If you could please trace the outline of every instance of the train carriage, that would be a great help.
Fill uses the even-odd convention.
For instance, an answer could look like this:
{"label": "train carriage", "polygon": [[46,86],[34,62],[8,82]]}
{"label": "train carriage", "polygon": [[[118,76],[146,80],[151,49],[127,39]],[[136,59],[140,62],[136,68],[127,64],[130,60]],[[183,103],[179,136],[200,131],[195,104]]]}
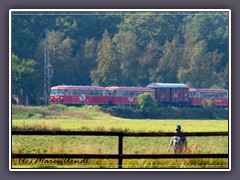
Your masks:
{"label": "train carriage", "polygon": [[190,88],[189,91],[189,101],[192,106],[202,106],[204,101],[208,103],[211,102],[213,102],[216,106],[221,107],[227,107],[228,105],[228,90],[224,89],[202,89]]}
{"label": "train carriage", "polygon": [[147,92],[149,92],[154,98],[154,90],[150,88],[142,87],[112,87],[90,86],[75,86],[62,85],[58,86],[55,86],[51,88],[50,102],[53,103],[58,103],[70,105],[91,104],[108,104],[112,105],[116,104],[135,105],[137,104],[137,96],[142,93]]}
{"label": "train carriage", "polygon": [[65,85],[61,85],[59,86],[55,86],[51,88],[50,102],[52,103],[56,103],[69,104],[69,105],[73,104],[77,105],[78,104],[106,104],[108,103],[107,92],[105,87],[97,86],[73,86]]}
{"label": "train carriage", "polygon": [[109,100],[109,104],[121,104],[132,105],[136,105],[137,103],[137,96],[142,93],[146,92],[150,93],[154,98],[155,91],[153,89],[144,87],[106,87],[106,88],[108,91]]}
{"label": "train carriage", "polygon": [[179,83],[152,83],[146,86],[155,90],[155,98],[157,101],[159,106],[176,105],[178,105],[185,106],[189,104],[188,94],[189,92],[189,88],[187,85]]}

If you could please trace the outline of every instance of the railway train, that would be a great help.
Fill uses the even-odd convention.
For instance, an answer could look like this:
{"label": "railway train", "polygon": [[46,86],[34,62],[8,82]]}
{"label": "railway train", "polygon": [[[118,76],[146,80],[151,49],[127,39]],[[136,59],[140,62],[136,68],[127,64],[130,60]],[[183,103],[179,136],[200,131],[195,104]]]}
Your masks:
{"label": "railway train", "polygon": [[69,105],[83,105],[87,104],[92,105],[96,104],[101,105],[137,105],[137,96],[145,92],[150,93],[156,100],[159,107],[172,105],[177,106],[202,106],[203,102],[204,101],[208,102],[212,101],[216,106],[221,107],[228,107],[228,90],[224,89],[203,89],[189,88],[186,84],[178,83],[152,83],[144,87],[124,87],[112,86],[108,87],[96,86],[83,86],[61,85],[52,87],[50,97],[50,103],[59,103]]}

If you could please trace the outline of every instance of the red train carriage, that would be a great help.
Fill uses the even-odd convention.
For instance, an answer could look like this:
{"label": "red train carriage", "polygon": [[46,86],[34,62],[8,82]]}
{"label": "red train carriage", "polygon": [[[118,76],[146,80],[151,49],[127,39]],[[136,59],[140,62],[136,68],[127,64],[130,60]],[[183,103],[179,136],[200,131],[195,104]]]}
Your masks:
{"label": "red train carriage", "polygon": [[194,106],[202,106],[203,102],[204,101],[209,102],[213,100],[216,106],[224,107],[228,106],[228,90],[224,89],[200,89],[190,88],[189,91],[189,100],[191,105]]}
{"label": "red train carriage", "polygon": [[137,96],[142,93],[147,92],[151,93],[154,98],[154,90],[150,88],[140,87],[111,87],[89,86],[72,86],[62,85],[60,86],[56,86],[51,88],[51,92],[50,99],[51,103],[56,103],[69,104],[69,105],[73,104],[77,105],[78,104],[121,104],[132,105],[137,104]]}
{"label": "red train carriage", "polygon": [[75,86],[63,85],[59,85],[61,86],[56,86],[51,88],[50,102],[53,103],[72,104],[107,104],[108,102],[107,92],[105,87],[95,86]]}
{"label": "red train carriage", "polygon": [[157,101],[159,106],[174,105],[184,105],[182,106],[189,104],[188,94],[189,92],[189,88],[187,85],[179,83],[152,83],[146,86],[155,90],[155,98]]}
{"label": "red train carriage", "polygon": [[109,104],[120,104],[133,105],[137,104],[137,96],[142,93],[146,92],[150,93],[154,98],[155,91],[153,89],[144,87],[106,87],[106,88],[108,91]]}

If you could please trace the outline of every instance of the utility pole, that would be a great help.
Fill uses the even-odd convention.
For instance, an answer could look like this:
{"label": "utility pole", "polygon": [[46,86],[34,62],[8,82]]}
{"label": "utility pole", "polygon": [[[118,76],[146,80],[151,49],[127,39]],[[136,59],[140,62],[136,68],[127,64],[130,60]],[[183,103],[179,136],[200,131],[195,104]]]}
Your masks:
{"label": "utility pole", "polygon": [[49,30],[47,29],[45,29],[45,45],[44,62],[44,99],[45,105],[48,105],[49,103],[49,99],[51,87],[51,79],[53,74],[52,67],[50,63],[50,50],[49,45],[50,47],[49,34]]}

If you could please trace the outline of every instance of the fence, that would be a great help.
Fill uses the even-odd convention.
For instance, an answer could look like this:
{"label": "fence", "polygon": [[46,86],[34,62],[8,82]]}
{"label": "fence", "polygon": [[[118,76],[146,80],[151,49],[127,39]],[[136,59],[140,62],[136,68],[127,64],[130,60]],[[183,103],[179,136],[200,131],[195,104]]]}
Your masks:
{"label": "fence", "polygon": [[[12,135],[68,135],[76,136],[74,135],[91,136],[118,136],[118,154],[12,154],[12,158],[73,158],[96,159],[118,159],[118,168],[122,168],[123,159],[156,159],[163,158],[161,159],[172,158],[227,158],[230,156],[227,154],[136,154],[123,154],[123,137],[152,137],[171,136],[175,136],[177,133],[136,133],[114,132],[94,132],[96,131],[91,132],[87,131],[88,132],[78,131],[12,131]],[[187,133],[183,133],[184,136],[228,136],[228,132],[189,132]]]}

